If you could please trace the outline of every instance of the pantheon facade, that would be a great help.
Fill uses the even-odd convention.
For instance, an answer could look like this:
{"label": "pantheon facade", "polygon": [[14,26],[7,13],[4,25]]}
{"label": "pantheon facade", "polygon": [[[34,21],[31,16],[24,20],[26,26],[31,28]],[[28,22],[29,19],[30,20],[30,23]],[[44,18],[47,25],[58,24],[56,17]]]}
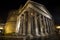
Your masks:
{"label": "pantheon facade", "polygon": [[52,16],[49,11],[48,11],[44,5],[31,1],[27,1],[23,8],[19,11],[19,14],[17,18],[16,31],[17,34],[19,35],[32,37],[36,37],[47,36],[54,33],[54,29],[55,30],[53,21]]}

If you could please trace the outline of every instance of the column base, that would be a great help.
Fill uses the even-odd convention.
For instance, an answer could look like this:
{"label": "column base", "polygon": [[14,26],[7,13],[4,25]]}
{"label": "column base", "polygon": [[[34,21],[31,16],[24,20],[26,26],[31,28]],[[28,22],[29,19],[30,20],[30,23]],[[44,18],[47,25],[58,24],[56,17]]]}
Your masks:
{"label": "column base", "polygon": [[44,36],[42,37],[47,36],[43,33],[41,33],[41,36]]}
{"label": "column base", "polygon": [[48,33],[44,33],[47,35],[48,37]]}
{"label": "column base", "polygon": [[42,36],[40,34],[36,34],[37,38],[38,37]]}
{"label": "column base", "polygon": [[27,36],[31,38],[33,38],[33,35],[29,34]]}

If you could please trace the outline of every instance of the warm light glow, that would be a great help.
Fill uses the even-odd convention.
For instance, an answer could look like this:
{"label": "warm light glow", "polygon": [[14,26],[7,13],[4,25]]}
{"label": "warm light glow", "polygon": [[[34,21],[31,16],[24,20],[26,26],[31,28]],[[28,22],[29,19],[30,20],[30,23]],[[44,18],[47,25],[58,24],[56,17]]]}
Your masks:
{"label": "warm light glow", "polygon": [[12,22],[7,22],[5,28],[5,32],[6,34],[15,32],[15,24]]}
{"label": "warm light glow", "polygon": [[58,29],[60,29],[60,26],[55,27]]}
{"label": "warm light glow", "polygon": [[3,27],[0,27],[0,29],[3,29]]}

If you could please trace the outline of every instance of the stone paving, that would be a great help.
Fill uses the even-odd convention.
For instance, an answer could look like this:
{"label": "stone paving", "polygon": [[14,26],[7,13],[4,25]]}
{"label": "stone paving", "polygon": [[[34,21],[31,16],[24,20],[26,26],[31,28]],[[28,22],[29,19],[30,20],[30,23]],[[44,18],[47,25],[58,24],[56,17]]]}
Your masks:
{"label": "stone paving", "polygon": [[51,36],[50,34],[50,36],[46,38],[46,37],[34,38],[30,39],[30,38],[18,37],[12,37],[14,36],[8,37],[0,37],[0,40],[60,40],[60,35],[53,35]]}

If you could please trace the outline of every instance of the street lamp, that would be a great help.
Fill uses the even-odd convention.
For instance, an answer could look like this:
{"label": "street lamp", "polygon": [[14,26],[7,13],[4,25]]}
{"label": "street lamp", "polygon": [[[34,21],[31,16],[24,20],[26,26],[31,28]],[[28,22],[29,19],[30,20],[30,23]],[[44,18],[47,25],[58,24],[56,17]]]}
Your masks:
{"label": "street lamp", "polygon": [[57,26],[56,29],[60,29],[60,26]]}
{"label": "street lamp", "polygon": [[0,27],[0,29],[3,29],[3,27]]}

